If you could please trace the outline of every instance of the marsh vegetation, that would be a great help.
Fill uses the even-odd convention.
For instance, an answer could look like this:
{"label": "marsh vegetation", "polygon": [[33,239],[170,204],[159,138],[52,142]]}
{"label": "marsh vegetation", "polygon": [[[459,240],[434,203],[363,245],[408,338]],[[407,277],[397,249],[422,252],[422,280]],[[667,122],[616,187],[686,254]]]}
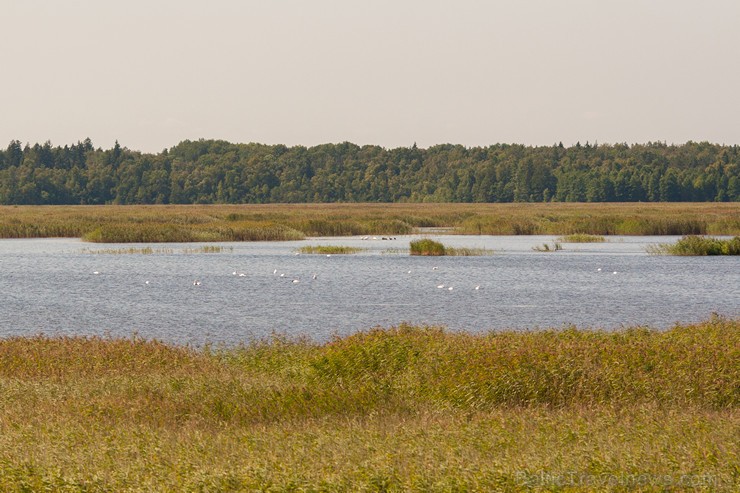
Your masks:
{"label": "marsh vegetation", "polygon": [[740,203],[579,204],[549,203],[545,204],[336,204],[185,206],[0,206],[0,238],[74,237],[93,242],[126,243],[301,240],[308,236],[395,235],[424,232],[430,228],[449,234],[496,235],[568,235],[572,234],[609,235],[740,235]]}
{"label": "marsh vegetation", "polygon": [[568,243],[600,243],[606,241],[604,236],[587,234],[581,233],[573,234],[562,236],[558,239],[559,242]]}
{"label": "marsh vegetation", "polygon": [[675,243],[669,244],[652,245],[647,248],[648,253],[660,255],[699,256],[734,255],[740,255],[740,235],[730,239],[723,239],[700,236],[690,235],[682,238]]}
{"label": "marsh vegetation", "polygon": [[453,247],[447,246],[439,242],[426,238],[410,241],[410,255],[417,256],[479,256],[492,255],[493,251],[482,248],[460,247]]}
{"label": "marsh vegetation", "polygon": [[[520,332],[506,331],[475,335],[430,327],[403,326],[370,330],[322,343],[278,336],[236,347],[193,349],[138,338],[56,337],[15,337],[0,340],[0,490],[6,491],[297,491],[368,491],[531,490],[528,480],[542,472],[556,479],[575,471],[595,477],[705,477],[707,491],[737,491],[737,431],[740,427],[740,320],[717,318],[660,332],[642,326],[611,332],[573,328]],[[629,491],[665,491],[665,484],[641,483],[628,484]],[[567,491],[592,491],[594,484],[577,484]],[[547,492],[557,485],[535,484]]]}
{"label": "marsh vegetation", "polygon": [[297,252],[304,254],[353,254],[361,252],[363,250],[357,247],[334,245],[309,245],[298,248]]}
{"label": "marsh vegetation", "polygon": [[81,252],[92,254],[121,255],[150,255],[161,254],[161,255],[178,253],[185,254],[201,254],[224,253],[229,253],[233,252],[233,247],[227,247],[216,245],[204,245],[202,246],[176,249],[168,247],[156,248],[148,246],[142,247],[103,248],[83,248]]}

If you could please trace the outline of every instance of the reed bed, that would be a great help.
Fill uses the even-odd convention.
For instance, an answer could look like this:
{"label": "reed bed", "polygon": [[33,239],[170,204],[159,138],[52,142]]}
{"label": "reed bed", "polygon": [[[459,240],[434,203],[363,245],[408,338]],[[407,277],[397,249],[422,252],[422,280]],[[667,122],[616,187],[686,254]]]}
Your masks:
{"label": "reed bed", "polygon": [[426,238],[410,241],[409,254],[415,256],[480,256],[493,255],[494,251],[483,248],[455,247],[447,246],[439,242]]}
{"label": "reed bed", "polygon": [[1,491],[481,491],[684,491],[687,485],[702,491],[736,491],[740,484],[738,434],[740,415],[740,320],[714,317],[706,322],[659,331],[638,327],[612,332],[571,328],[525,332],[455,333],[439,328],[402,325],[388,329],[374,329],[322,343],[279,336],[233,348],[186,348],[138,338],[52,337],[0,339],[0,485]]}
{"label": "reed bed", "polygon": [[363,249],[356,247],[329,245],[318,245],[312,246],[310,245],[301,247],[297,250],[299,253],[306,254],[353,254],[361,252]]}
{"label": "reed bed", "polygon": [[445,246],[445,256],[486,256],[493,255],[495,251],[484,248],[455,247]]}
{"label": "reed bed", "polygon": [[415,256],[442,256],[446,255],[446,248],[442,243],[426,238],[415,240],[410,241],[410,255]]}
{"label": "reed bed", "polygon": [[647,248],[648,253],[660,255],[695,256],[738,255],[740,255],[740,235],[730,239],[723,239],[706,237],[689,235],[682,238],[673,244],[668,244],[652,245]]}
{"label": "reed bed", "polygon": [[480,256],[493,255],[494,251],[483,248],[455,247],[447,246],[441,243],[427,238],[416,240],[410,242],[409,254],[416,256]]}
{"label": "reed bed", "polygon": [[0,238],[75,237],[100,242],[272,241],[295,240],[311,236],[396,235],[423,232],[426,227],[453,234],[523,235],[544,234],[560,235],[579,234],[604,235],[687,235],[691,234],[740,235],[740,203],[588,204],[545,203],[541,204],[326,204],[218,205],[117,206],[0,206]]}
{"label": "reed bed", "polygon": [[598,243],[606,241],[604,237],[600,235],[595,235],[579,233],[580,234],[574,234],[563,236],[558,239],[559,242],[570,243]]}

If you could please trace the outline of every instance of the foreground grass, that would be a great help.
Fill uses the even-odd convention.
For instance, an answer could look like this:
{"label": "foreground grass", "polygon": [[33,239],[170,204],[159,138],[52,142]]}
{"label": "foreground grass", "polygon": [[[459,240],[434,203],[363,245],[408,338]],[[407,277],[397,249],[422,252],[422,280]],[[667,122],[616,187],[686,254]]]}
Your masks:
{"label": "foreground grass", "polygon": [[740,320],[712,319],[702,324],[676,327],[664,332],[636,328],[615,332],[575,330],[495,333],[475,335],[408,326],[374,330],[322,344],[281,338],[223,350],[197,350],[136,339],[63,338],[11,338],[0,343],[0,491],[687,491],[736,491],[740,482]]}
{"label": "foreground grass", "polygon": [[495,235],[530,234],[562,235],[577,234],[608,235],[678,235],[699,234],[740,235],[740,203],[573,204],[569,203],[547,203],[543,204],[327,204],[225,205],[111,206],[0,206],[0,238],[75,237],[94,242],[183,242],[300,240],[308,236],[393,235],[418,232],[420,228],[438,228],[440,232]]}

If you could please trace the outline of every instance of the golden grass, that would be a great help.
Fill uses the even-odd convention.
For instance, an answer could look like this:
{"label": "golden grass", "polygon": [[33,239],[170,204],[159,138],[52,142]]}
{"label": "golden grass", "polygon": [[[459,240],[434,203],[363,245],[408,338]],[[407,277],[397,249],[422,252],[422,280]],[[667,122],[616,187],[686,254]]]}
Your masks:
{"label": "golden grass", "polygon": [[624,203],[620,204],[529,203],[525,204],[321,204],[223,205],[110,206],[0,206],[0,238],[65,237],[83,237],[89,241],[102,242],[152,242],[297,240],[309,236],[392,235],[418,232],[420,228],[451,228],[451,233],[504,235],[523,234],[664,235],[705,234],[740,235],[740,203]]}
{"label": "golden grass", "polygon": [[595,235],[580,233],[563,236],[558,239],[558,241],[568,243],[596,243],[605,242],[605,238],[600,235]]}
{"label": "golden grass", "polygon": [[33,337],[0,339],[0,491],[560,491],[684,491],[689,483],[699,491],[736,491],[740,483],[740,320],[714,318],[701,324],[678,326],[663,332],[640,327],[610,332],[571,329],[481,334],[451,333],[438,328],[405,326],[372,330],[322,344],[279,337],[234,348],[197,350],[138,339],[64,338]]}
{"label": "golden grass", "polygon": [[355,247],[331,245],[309,245],[298,248],[298,252],[304,254],[352,254],[359,253],[363,249]]}

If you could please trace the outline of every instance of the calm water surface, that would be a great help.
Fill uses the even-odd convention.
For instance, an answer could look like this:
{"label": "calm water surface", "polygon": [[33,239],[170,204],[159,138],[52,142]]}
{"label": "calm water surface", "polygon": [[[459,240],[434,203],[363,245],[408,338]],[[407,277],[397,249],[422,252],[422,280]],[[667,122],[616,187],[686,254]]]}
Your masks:
{"label": "calm water surface", "polygon": [[[740,317],[740,259],[736,257],[679,257],[647,255],[646,245],[677,240],[673,237],[613,237],[601,244],[564,244],[564,251],[548,253],[534,252],[533,247],[554,241],[550,236],[510,237],[448,236],[434,237],[448,245],[492,249],[495,255],[479,257],[410,257],[407,252],[410,236],[387,241],[355,238],[325,238],[294,242],[208,244],[226,247],[223,253],[183,253],[194,244],[148,245],[156,249],[170,249],[173,253],[137,254],[89,253],[98,250],[148,246],[144,245],[98,245],[67,239],[0,240],[0,274],[3,286],[0,302],[0,337],[38,334],[140,336],[181,344],[235,344],[266,336],[274,332],[308,336],[318,341],[376,326],[391,326],[404,321],[417,324],[441,324],[455,330],[522,329],[573,325],[611,329],[637,324],[666,329],[676,322],[702,321],[714,312],[731,317]],[[295,255],[298,246],[321,244],[358,246],[367,249],[356,255]]]}

